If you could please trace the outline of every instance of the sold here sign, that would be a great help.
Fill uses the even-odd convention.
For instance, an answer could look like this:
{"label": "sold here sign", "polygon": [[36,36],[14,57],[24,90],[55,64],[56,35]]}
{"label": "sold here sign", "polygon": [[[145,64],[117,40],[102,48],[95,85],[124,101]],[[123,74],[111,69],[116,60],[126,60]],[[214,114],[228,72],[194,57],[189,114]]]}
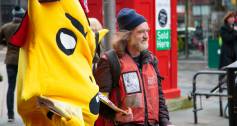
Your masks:
{"label": "sold here sign", "polygon": [[171,20],[170,11],[170,0],[156,0],[156,49],[159,50],[169,50],[171,47],[171,42],[170,35],[171,37],[170,30],[171,24],[170,18]]}

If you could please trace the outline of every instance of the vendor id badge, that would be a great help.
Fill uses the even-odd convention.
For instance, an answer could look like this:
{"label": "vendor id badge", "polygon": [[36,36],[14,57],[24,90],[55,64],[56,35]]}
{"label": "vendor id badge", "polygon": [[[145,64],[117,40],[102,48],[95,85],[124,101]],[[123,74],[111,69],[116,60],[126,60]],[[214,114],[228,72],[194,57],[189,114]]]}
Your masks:
{"label": "vendor id badge", "polygon": [[136,92],[141,92],[140,84],[137,72],[131,72],[127,73],[124,73],[122,77],[123,77],[123,80],[125,88],[127,94],[138,93]]}

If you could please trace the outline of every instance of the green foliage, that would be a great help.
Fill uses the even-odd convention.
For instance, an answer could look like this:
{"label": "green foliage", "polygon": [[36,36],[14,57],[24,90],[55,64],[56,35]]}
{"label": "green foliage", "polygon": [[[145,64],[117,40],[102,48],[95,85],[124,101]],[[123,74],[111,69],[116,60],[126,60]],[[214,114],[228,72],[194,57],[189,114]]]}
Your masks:
{"label": "green foliage", "polygon": [[193,106],[192,101],[193,100],[189,100],[187,97],[183,96],[180,96],[180,97],[173,99],[168,99],[167,102],[168,109],[169,111],[173,111],[185,109],[190,108]]}
{"label": "green foliage", "polygon": [[178,35],[178,52],[181,52],[185,50],[185,44],[184,40],[180,37]]}

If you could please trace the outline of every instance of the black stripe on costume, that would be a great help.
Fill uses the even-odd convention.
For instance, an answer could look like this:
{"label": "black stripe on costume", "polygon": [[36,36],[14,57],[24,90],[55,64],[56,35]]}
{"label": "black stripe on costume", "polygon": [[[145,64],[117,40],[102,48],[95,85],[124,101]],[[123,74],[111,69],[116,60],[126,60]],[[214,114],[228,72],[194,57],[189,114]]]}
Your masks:
{"label": "black stripe on costume", "polygon": [[83,26],[76,18],[75,18],[70,15],[70,14],[67,13],[65,14],[67,18],[71,21],[72,25],[77,29],[78,29],[79,33],[80,31],[81,33],[85,38],[87,33],[86,34]]}

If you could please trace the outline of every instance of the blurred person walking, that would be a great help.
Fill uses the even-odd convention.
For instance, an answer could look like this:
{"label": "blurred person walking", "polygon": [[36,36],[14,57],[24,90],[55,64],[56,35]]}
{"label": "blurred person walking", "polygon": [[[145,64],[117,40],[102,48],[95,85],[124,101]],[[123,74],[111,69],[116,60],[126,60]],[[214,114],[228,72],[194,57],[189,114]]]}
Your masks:
{"label": "blurred person walking", "polygon": [[[104,28],[102,26],[98,19],[91,17],[89,18],[88,18],[90,25],[90,26],[92,30],[95,34],[96,40],[97,38],[96,42],[98,42],[98,32]],[[98,60],[99,62],[100,54],[101,54],[103,49],[102,46],[103,42],[99,43],[101,44],[98,43],[96,48],[95,55],[93,59],[93,69],[92,67],[93,71],[94,71],[97,65]]]}
{"label": "blurred person walking", "polygon": [[221,52],[220,57],[220,62],[219,69],[232,63],[237,60],[237,32],[234,28],[235,19],[235,15],[234,12],[229,12],[225,15],[224,19],[224,23],[222,27],[220,29],[220,33],[222,40]]}
{"label": "blurred person walking", "polygon": [[8,79],[7,101],[8,118],[8,122],[13,122],[14,120],[14,95],[16,83],[16,77],[17,75],[18,63],[19,47],[17,47],[11,44],[10,40],[11,36],[15,33],[20,25],[21,21],[24,16],[25,11],[24,9],[19,7],[20,6],[16,6],[12,11],[13,18],[11,22],[4,24],[0,29],[0,44],[3,44],[7,46],[7,49],[5,61]]}
{"label": "blurred person walking", "polygon": [[91,17],[89,18],[88,18],[90,25],[91,28],[94,33],[95,33],[102,29],[103,28],[101,24],[98,19]]}

